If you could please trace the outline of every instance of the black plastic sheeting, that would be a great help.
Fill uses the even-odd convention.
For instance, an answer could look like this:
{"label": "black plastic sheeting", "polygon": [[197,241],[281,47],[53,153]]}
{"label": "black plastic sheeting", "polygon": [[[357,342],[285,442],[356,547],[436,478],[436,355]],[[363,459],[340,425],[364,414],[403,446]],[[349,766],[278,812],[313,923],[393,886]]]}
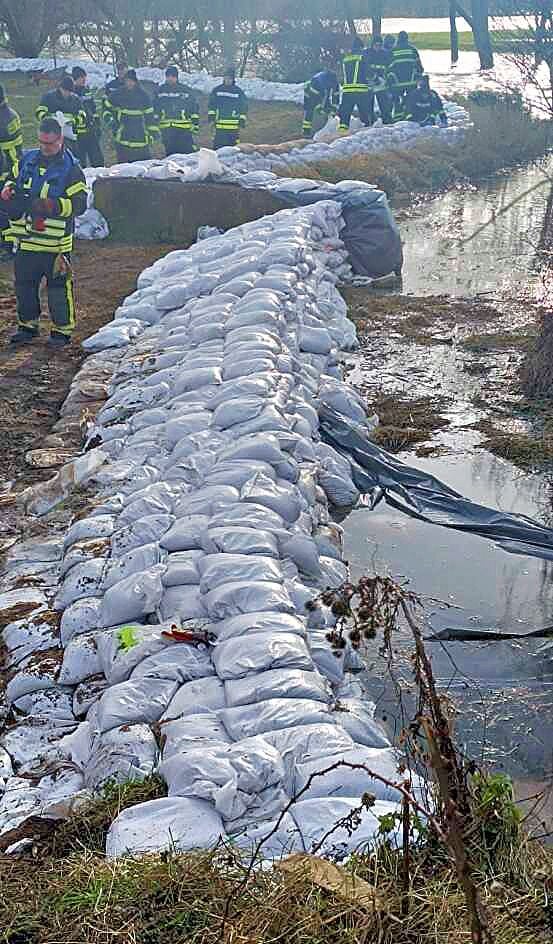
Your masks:
{"label": "black plastic sheeting", "polygon": [[470,501],[432,475],[407,465],[369,440],[358,425],[327,407],[321,406],[319,410],[320,429],[323,440],[347,457],[352,466],[352,478],[359,492],[371,495],[370,507],[374,508],[382,498],[391,506],[417,519],[441,526],[472,533],[494,540],[498,546],[507,552],[532,556],[553,561],[553,531],[526,516],[502,512]]}
{"label": "black plastic sheeting", "polygon": [[324,200],[332,200],[340,203],[345,226],[340,234],[349,255],[349,261],[355,274],[371,278],[379,278],[394,273],[400,274],[403,263],[403,255],[400,232],[389,206],[386,195],[380,190],[336,191],[332,192],[322,189],[314,189],[294,193],[283,190],[273,193],[277,198],[282,200],[287,206],[305,206]]}

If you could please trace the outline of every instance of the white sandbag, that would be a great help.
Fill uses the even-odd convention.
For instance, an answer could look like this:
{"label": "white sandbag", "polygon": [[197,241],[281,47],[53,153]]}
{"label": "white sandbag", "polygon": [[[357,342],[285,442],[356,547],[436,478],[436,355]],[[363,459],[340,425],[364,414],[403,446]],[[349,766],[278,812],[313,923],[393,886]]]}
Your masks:
{"label": "white sandbag", "polygon": [[161,553],[158,543],[150,543],[134,549],[118,558],[113,558],[106,562],[103,577],[103,588],[107,591],[118,582],[138,573],[150,569],[161,562]]}
{"label": "white sandbag", "polygon": [[262,738],[252,738],[235,745],[206,748],[177,755],[160,765],[160,772],[167,782],[170,796],[191,796],[211,801],[224,820],[236,821],[247,814],[254,820],[261,814],[271,811],[274,815],[287,804],[287,796],[284,790],[285,772],[280,755]]}
{"label": "white sandbag", "polygon": [[305,624],[295,615],[267,611],[263,612],[256,612],[235,616],[210,626],[210,630],[216,634],[219,644],[231,639],[255,633],[290,633],[305,638],[306,634]]}
{"label": "white sandbag", "polygon": [[325,377],[319,388],[319,398],[322,404],[329,407],[338,413],[347,417],[359,423],[364,424],[367,419],[367,412],[365,404],[360,395],[352,387],[347,387],[344,383]]}
{"label": "white sandbag", "polygon": [[382,726],[374,720],[374,705],[357,698],[341,698],[337,704],[334,713],[334,717],[337,723],[344,728],[357,744],[362,744],[370,748],[389,747],[390,742]]}
{"label": "white sandbag", "polygon": [[[399,808],[397,803],[379,800],[369,809],[363,809],[360,814],[360,822],[353,831],[345,825],[335,829],[337,823],[350,820],[352,810],[360,808],[359,797],[326,797],[317,799],[301,799],[295,804],[291,812],[302,838],[306,852],[340,861],[355,853],[362,853],[373,847],[379,838],[380,818],[397,812]],[[399,826],[394,832],[397,840],[399,831]]]}
{"label": "white sandbag", "polygon": [[222,709],[219,716],[230,736],[236,741],[262,734],[266,732],[303,724],[318,724],[327,722],[330,717],[330,710],[323,702],[293,697],[295,698],[276,698],[268,699],[259,703],[230,708]]}
{"label": "white sandbag", "polygon": [[256,459],[272,464],[282,459],[282,455],[279,443],[277,437],[269,433],[265,433],[255,436],[247,436],[241,437],[231,445],[222,451],[219,457],[220,460],[235,459]]}
{"label": "white sandbag", "polygon": [[212,619],[223,619],[240,614],[265,610],[273,610],[277,612],[294,613],[294,606],[285,588],[280,584],[269,581],[231,581],[205,594],[204,601],[208,616]]}
{"label": "white sandbag", "polygon": [[204,537],[207,531],[210,521],[209,516],[196,514],[197,515],[186,516],[176,521],[160,540],[160,545],[170,552],[180,551],[197,550],[202,549]]}
{"label": "white sandbag", "polygon": [[251,477],[257,473],[262,473],[275,480],[276,476],[275,470],[266,463],[258,461],[251,460],[249,461],[231,461],[214,464],[205,476],[204,481],[206,485],[230,485],[240,490],[243,486]]}
{"label": "white sandbag", "polygon": [[221,485],[211,486],[207,485],[178,500],[176,508],[176,514],[179,519],[185,516],[198,515],[209,515],[216,514],[227,506],[236,503],[239,499],[239,493],[237,489],[229,485]]}
{"label": "white sandbag", "polygon": [[98,634],[97,639],[97,646],[101,662],[101,668],[106,678],[112,685],[127,680],[136,666],[149,656],[161,651],[172,643],[163,635],[164,625],[141,625],[137,623],[132,623]]}
{"label": "white sandbag", "polygon": [[194,412],[190,412],[179,416],[174,419],[168,421],[165,425],[165,430],[166,440],[169,447],[173,446],[177,443],[185,436],[209,428],[212,414],[205,410],[198,409]]}
{"label": "white sandbag", "polygon": [[174,521],[173,515],[164,514],[153,514],[145,516],[114,532],[112,539],[112,556],[119,557],[136,548],[159,541],[171,527]]}
{"label": "white sandbag", "polygon": [[218,553],[205,555],[197,565],[201,575],[200,588],[201,594],[206,594],[222,585],[231,581],[273,581],[277,583],[282,582],[283,577],[280,563],[269,557],[257,555]]}
{"label": "white sandbag", "polygon": [[112,824],[106,839],[106,854],[108,858],[116,858],[125,855],[140,855],[157,852],[185,852],[212,847],[225,838],[225,832],[222,820],[211,804],[198,799],[177,797],[151,800],[123,810]]}
{"label": "white sandbag", "polygon": [[296,521],[302,509],[302,500],[297,488],[289,483],[278,484],[262,474],[255,474],[242,488],[240,496],[241,501],[263,505],[275,512],[284,520],[290,523]]}
{"label": "white sandbag", "polygon": [[147,615],[155,612],[160,605],[163,593],[163,587],[161,579],[165,569],[164,565],[158,564],[145,571],[135,573],[111,586],[104,593],[100,615],[100,625],[105,627],[116,626],[125,622],[135,620],[142,621]]}
{"label": "white sandbag", "polygon": [[131,675],[131,680],[139,680],[143,678],[154,678],[166,680],[174,680],[180,684],[214,675],[214,670],[208,649],[202,645],[195,646],[187,643],[173,644],[159,652],[146,657],[136,666]]}
{"label": "white sandbag", "polygon": [[238,423],[246,422],[255,418],[262,412],[266,405],[266,399],[261,397],[251,396],[244,396],[227,400],[215,408],[213,416],[213,422],[216,428],[223,430],[233,426]]}
{"label": "white sandbag", "polygon": [[65,554],[59,568],[59,576],[63,578],[70,569],[77,564],[84,563],[89,560],[107,557],[111,549],[110,541],[107,537],[103,539],[92,539],[72,544]]}
{"label": "white sandbag", "polygon": [[225,692],[225,684],[218,678],[214,676],[187,682],[178,689],[161,718],[161,722],[183,717],[217,711],[222,708],[226,707]]}
{"label": "white sandbag", "polygon": [[319,558],[321,570],[319,581],[320,585],[325,587],[336,588],[348,581],[349,577],[349,569],[343,562],[331,557],[326,557],[322,556]]}
{"label": "white sandbag", "polygon": [[185,585],[185,586],[164,587],[159,605],[159,612],[162,619],[174,622],[178,625],[187,621],[206,618],[207,612],[199,586]]}
{"label": "white sandbag", "polygon": [[101,672],[102,668],[96,642],[96,633],[77,635],[69,642],[64,651],[63,661],[58,676],[58,684],[63,685],[77,685],[86,678]]}
{"label": "white sandbag", "polygon": [[280,533],[285,530],[284,522],[281,516],[267,507],[256,503],[250,502],[228,506],[225,510],[211,517],[210,528],[228,527],[232,528],[237,527],[253,528]]}
{"label": "white sandbag", "polygon": [[328,679],[331,684],[336,685],[340,684],[344,677],[345,663],[343,650],[334,649],[327,638],[328,632],[328,628],[320,628],[318,629],[311,629],[309,633],[309,648],[314,663],[317,669]]}
{"label": "white sandbag", "polygon": [[102,602],[101,597],[86,597],[78,600],[65,609],[60,622],[60,636],[62,645],[66,646],[73,637],[81,633],[87,633],[94,629],[98,628],[100,624],[100,614]]}
{"label": "white sandbag", "polygon": [[179,371],[179,375],[172,388],[172,395],[175,396],[207,386],[220,384],[222,381],[221,371],[216,366],[210,367],[198,367],[194,369],[184,370]]}
{"label": "white sandbag", "polygon": [[[286,813],[277,820],[265,822],[247,828],[239,833],[231,835],[233,846],[243,851],[250,859],[259,848],[258,857],[262,862],[279,861],[286,856],[296,852],[304,852],[304,847],[300,832],[294,820],[290,814]],[[232,825],[229,821],[228,828],[229,834],[231,834]]]}
{"label": "white sandbag", "polygon": [[295,669],[313,671],[313,663],[307,647],[300,635],[287,632],[253,632],[248,634],[240,646],[233,637],[215,646],[212,657],[216,672],[222,680],[236,679],[271,669]]}
{"label": "white sandbag", "polygon": [[278,546],[276,537],[270,532],[247,527],[230,527],[209,528],[204,544],[205,550],[215,550],[223,554],[242,556],[249,555],[261,555],[267,558],[279,558]]}
{"label": "white sandbag", "polygon": [[99,730],[102,733],[122,725],[129,725],[146,722],[150,724],[159,720],[177,690],[177,682],[172,680],[144,677],[126,681],[110,687],[102,696],[98,704],[97,718]]}
{"label": "white sandbag", "polygon": [[182,717],[162,724],[161,729],[163,746],[162,753],[163,761],[191,750],[201,750],[213,746],[218,747],[231,741],[224,726],[215,713],[196,713],[189,717]]}
{"label": "white sandbag", "polygon": [[119,527],[129,524],[139,519],[152,514],[172,514],[177,491],[163,482],[159,482],[134,493],[119,515],[118,522]]}
{"label": "white sandbag", "polygon": [[78,599],[85,597],[100,596],[102,591],[102,583],[105,564],[105,559],[93,559],[81,564],[75,565],[66,575],[54,601],[54,609],[59,610],[64,610]]}
{"label": "white sandbag", "polygon": [[[296,765],[295,796],[304,789],[312,775],[323,771],[336,764],[336,768],[320,776],[313,777],[312,782],[302,795],[302,799],[333,796],[352,797],[360,797],[367,791],[380,800],[395,801],[401,800],[401,795],[397,789],[376,778],[373,774],[380,775],[392,783],[401,783],[404,778],[398,771],[399,757],[392,748],[370,748],[357,745],[353,750]],[[354,769],[346,764],[365,765],[359,769]]]}
{"label": "white sandbag", "polygon": [[291,559],[302,573],[311,577],[319,577],[321,574],[321,568],[319,560],[319,553],[317,545],[314,539],[308,535],[300,534],[293,534],[284,536],[279,542],[279,546],[282,557]]}
{"label": "white sandbag", "polygon": [[146,724],[125,724],[92,738],[90,752],[83,762],[83,770],[86,786],[94,790],[99,790],[108,782],[124,783],[135,780],[141,781],[153,773],[157,755],[157,750],[154,735]]}
{"label": "white sandbag", "polygon": [[322,757],[328,758],[331,754],[339,754],[354,748],[354,742],[347,733],[333,723],[311,724],[304,724],[300,721],[298,725],[267,732],[263,736],[270,744],[276,748],[282,757],[287,771],[294,771],[295,765],[307,762]]}
{"label": "white sandbag", "polygon": [[200,581],[200,573],[198,567],[198,563],[204,556],[203,550],[188,550],[175,552],[167,555],[166,564],[166,570],[162,578],[162,582],[165,587],[171,587],[187,585],[198,585]]}
{"label": "white sandbag", "polygon": [[283,698],[298,698],[330,703],[332,695],[330,685],[319,673],[299,670],[283,669],[275,669],[262,672],[239,679],[225,681],[225,695],[227,707],[238,707],[244,705],[252,705],[263,702],[268,699]]}

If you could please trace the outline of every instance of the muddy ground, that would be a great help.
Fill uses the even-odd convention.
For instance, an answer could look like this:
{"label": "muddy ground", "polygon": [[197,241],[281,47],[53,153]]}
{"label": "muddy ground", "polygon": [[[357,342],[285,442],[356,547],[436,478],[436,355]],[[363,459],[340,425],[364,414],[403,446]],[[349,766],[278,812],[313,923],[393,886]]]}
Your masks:
{"label": "muddy ground", "polygon": [[[26,452],[41,445],[55,423],[73,377],[86,356],[79,343],[112,318],[115,309],[124,297],[134,290],[137,275],[148,265],[172,248],[165,246],[132,246],[92,242],[79,244],[74,255],[77,289],[77,325],[72,346],[55,353],[47,345],[49,326],[47,315],[43,317],[41,338],[31,346],[11,349],[8,341],[15,327],[15,305],[10,266],[1,266],[0,274],[0,428],[2,447],[2,480],[16,482],[16,489],[49,476],[51,472],[31,468],[25,461]],[[48,309],[44,301],[43,312]]]}

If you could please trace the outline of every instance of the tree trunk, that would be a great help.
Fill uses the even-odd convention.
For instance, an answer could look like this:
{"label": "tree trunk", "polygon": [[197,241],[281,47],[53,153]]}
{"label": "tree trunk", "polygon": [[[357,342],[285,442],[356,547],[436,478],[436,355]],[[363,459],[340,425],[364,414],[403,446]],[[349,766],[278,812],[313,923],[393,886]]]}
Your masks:
{"label": "tree trunk", "polygon": [[451,57],[452,64],[458,63],[459,53],[459,44],[457,27],[456,22],[456,0],[449,0],[450,39]]}
{"label": "tree trunk", "polygon": [[34,58],[38,57],[50,34],[55,34],[58,23],[55,8],[52,16],[52,10],[48,4],[48,0],[0,0],[0,17],[5,21],[11,50],[19,58]]}
{"label": "tree trunk", "polygon": [[477,48],[480,60],[480,65],[481,69],[485,70],[493,68],[494,64],[493,50],[489,30],[489,13],[488,0],[471,0],[472,23],[472,27],[475,44]]}
{"label": "tree trunk", "polygon": [[382,12],[383,4],[382,0],[374,0],[372,7],[373,12],[371,17],[372,23],[372,38],[382,38]]}
{"label": "tree trunk", "polygon": [[231,12],[227,12],[223,14],[223,52],[226,64],[230,64],[234,63],[236,54],[236,21],[235,14]]}

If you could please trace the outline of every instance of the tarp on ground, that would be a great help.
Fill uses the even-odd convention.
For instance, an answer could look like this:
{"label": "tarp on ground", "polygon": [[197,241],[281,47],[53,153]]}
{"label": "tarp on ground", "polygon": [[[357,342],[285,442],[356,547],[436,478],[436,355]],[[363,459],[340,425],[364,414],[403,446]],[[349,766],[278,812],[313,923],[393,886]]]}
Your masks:
{"label": "tarp on ground", "polygon": [[553,561],[553,531],[528,517],[493,509],[470,501],[429,473],[407,465],[369,440],[357,425],[325,406],[320,406],[319,413],[321,434],[324,440],[346,456],[351,464],[353,481],[360,492],[373,495],[372,508],[383,499],[391,506],[417,519],[442,526],[476,534],[493,540],[505,551]]}
{"label": "tarp on ground", "polygon": [[338,190],[329,195],[328,190],[322,189],[305,190],[294,192],[280,188],[275,195],[289,206],[306,206],[322,200],[332,199],[340,203],[345,224],[340,234],[349,255],[349,261],[355,275],[373,278],[379,278],[401,270],[403,263],[403,255],[400,232],[388,203],[385,193],[377,189],[339,192]]}

